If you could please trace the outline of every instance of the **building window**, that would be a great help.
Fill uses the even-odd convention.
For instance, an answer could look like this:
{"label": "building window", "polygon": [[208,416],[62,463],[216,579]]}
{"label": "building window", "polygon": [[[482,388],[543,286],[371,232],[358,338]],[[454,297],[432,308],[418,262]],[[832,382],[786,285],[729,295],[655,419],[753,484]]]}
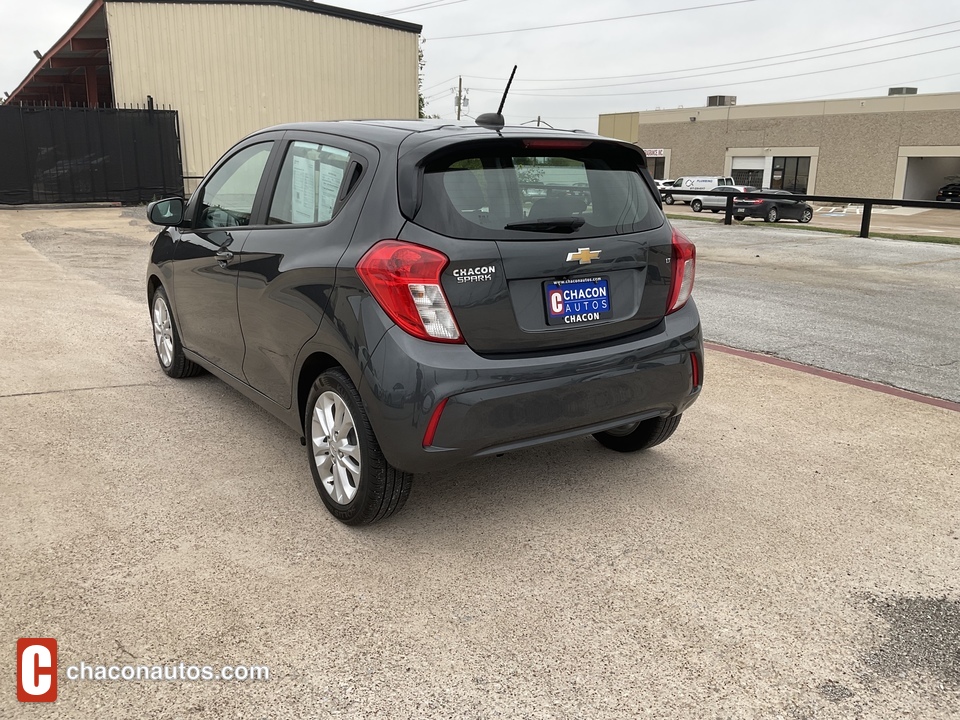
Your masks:
{"label": "building window", "polygon": [[810,157],[773,157],[773,163],[770,187],[776,189],[782,189],[801,194],[806,194],[809,179]]}

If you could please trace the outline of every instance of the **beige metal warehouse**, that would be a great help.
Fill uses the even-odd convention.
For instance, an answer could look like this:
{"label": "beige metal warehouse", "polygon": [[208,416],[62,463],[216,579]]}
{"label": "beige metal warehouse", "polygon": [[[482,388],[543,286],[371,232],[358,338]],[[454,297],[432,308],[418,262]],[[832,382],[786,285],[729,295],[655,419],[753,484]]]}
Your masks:
{"label": "beige metal warehouse", "polygon": [[735,181],[760,187],[777,187],[813,194],[934,200],[940,186],[960,179],[960,93],[936,94],[896,94],[915,89],[895,88],[890,96],[773,104],[735,105],[735,97],[715,96],[707,100],[709,106],[599,115],[599,133],[642,145],[659,178],[675,178],[687,175],[732,175]]}
{"label": "beige metal warehouse", "polygon": [[96,107],[168,107],[179,111],[183,171],[186,176],[202,176],[226,149],[248,132],[282,122],[355,118],[416,118],[418,113],[419,25],[301,0],[93,0],[78,20],[42,58],[6,102]]}

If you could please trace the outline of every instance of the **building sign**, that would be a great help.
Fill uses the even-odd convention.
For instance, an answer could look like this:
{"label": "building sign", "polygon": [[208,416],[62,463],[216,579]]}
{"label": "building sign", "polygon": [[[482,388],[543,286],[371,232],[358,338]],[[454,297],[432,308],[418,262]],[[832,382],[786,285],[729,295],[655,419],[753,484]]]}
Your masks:
{"label": "building sign", "polygon": [[665,153],[664,154],[664,149],[660,148],[655,149],[643,149],[643,151],[647,157],[664,157]]}

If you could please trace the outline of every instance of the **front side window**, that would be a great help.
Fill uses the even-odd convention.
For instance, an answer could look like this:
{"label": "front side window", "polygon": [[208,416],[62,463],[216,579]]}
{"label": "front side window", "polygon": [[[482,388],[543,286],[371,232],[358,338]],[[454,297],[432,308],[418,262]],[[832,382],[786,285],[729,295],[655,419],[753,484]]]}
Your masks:
{"label": "front side window", "polygon": [[350,158],[348,151],[326,145],[296,140],[289,146],[280,172],[268,215],[268,224],[319,224],[328,222],[333,218],[341,192]]}
{"label": "front side window", "polygon": [[552,148],[548,142],[529,147],[521,141],[505,141],[453,150],[427,160],[423,168],[421,205],[413,219],[417,224],[445,235],[467,239],[532,239],[559,234],[585,238],[636,232],[657,227],[663,223],[663,217],[640,173],[639,158],[615,145],[595,142],[558,144]]}
{"label": "front side window", "polygon": [[249,225],[256,194],[266,163],[273,145],[272,141],[248,146],[231,157],[213,174],[202,190],[202,195],[197,217],[196,228],[217,228]]}

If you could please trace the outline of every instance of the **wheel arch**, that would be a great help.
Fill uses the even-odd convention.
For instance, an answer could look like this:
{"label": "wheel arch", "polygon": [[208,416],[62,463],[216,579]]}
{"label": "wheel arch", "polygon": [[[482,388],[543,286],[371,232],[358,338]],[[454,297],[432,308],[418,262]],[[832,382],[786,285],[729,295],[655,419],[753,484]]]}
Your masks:
{"label": "wheel arch", "polygon": [[159,287],[162,287],[162,282],[158,276],[154,273],[151,273],[147,280],[147,300],[148,306],[152,299],[154,294]]}
{"label": "wheel arch", "polygon": [[300,368],[296,386],[296,405],[299,415],[300,429],[304,430],[304,416],[309,395],[314,382],[325,371],[335,367],[343,369],[349,377],[350,373],[344,366],[331,355],[323,352],[314,352],[306,358]]}

